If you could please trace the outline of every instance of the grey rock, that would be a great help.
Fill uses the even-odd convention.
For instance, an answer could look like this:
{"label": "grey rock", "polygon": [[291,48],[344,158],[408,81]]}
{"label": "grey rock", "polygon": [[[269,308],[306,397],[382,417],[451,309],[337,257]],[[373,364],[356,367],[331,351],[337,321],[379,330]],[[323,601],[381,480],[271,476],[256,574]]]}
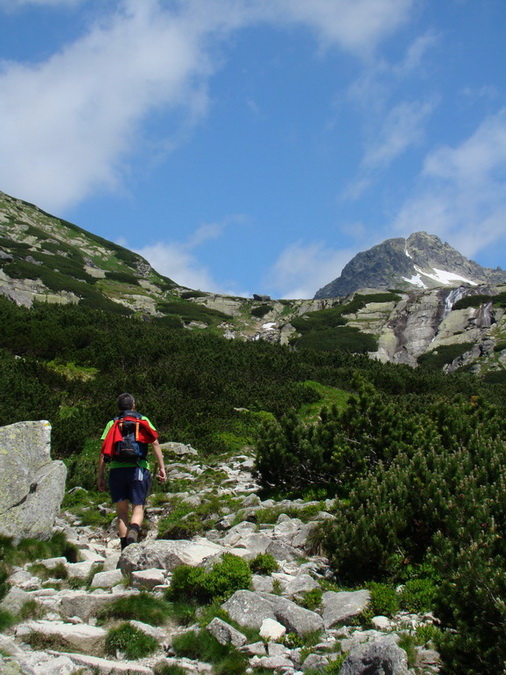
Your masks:
{"label": "grey rock", "polygon": [[299,595],[311,591],[320,587],[320,586],[309,574],[302,574],[284,583],[282,581],[283,594],[290,597]]}
{"label": "grey rock", "polygon": [[165,584],[165,577],[163,571],[158,569],[149,569],[132,572],[132,585],[137,588],[141,588],[151,590],[157,586]]}
{"label": "grey rock", "polygon": [[266,646],[264,642],[256,642],[254,643],[245,644],[240,650],[242,652],[252,656],[263,656],[267,655]]}
{"label": "grey rock", "polygon": [[124,549],[119,560],[120,568],[124,574],[130,574],[136,570],[157,569],[172,571],[178,566],[184,564],[194,566],[199,565],[208,558],[218,555],[224,551],[223,547],[203,539],[199,541],[175,540],[160,540],[139,544],[132,544]]}
{"label": "grey rock", "polygon": [[257,592],[272,593],[273,589],[273,578],[269,576],[253,575],[251,584],[254,591]]}
{"label": "grey rock", "polygon": [[113,595],[102,591],[96,591],[89,593],[82,591],[65,591],[60,594],[60,602],[62,614],[67,617],[78,617],[84,621],[88,621],[97,614],[100,609],[119,597],[124,596],[129,596],[139,591],[133,591],[123,590],[122,592]]}
{"label": "grey rock", "polygon": [[0,603],[0,609],[14,614],[18,614],[25,603],[26,602],[31,599],[30,593],[22,589],[16,587],[12,587]]}
{"label": "grey rock", "polygon": [[0,520],[0,534],[13,538],[15,542],[23,538],[49,538],[65,492],[66,467],[62,461],[52,461],[50,455],[50,437],[51,427],[48,421],[19,422],[3,427],[0,436],[0,512],[3,516]]}
{"label": "grey rock", "polygon": [[[275,620],[273,620],[268,618],[264,620],[260,628],[260,635],[264,640],[271,641],[269,640],[276,641],[283,637],[286,633],[286,627],[282,624]],[[269,654],[270,656],[274,655],[270,649]]]}
{"label": "grey rock", "polygon": [[85,672],[99,673],[105,675],[153,675],[153,669],[131,661],[125,661],[111,660],[90,655],[71,653],[67,655],[79,669],[87,669]]}
{"label": "grey rock", "polygon": [[287,599],[271,594],[261,594],[261,596],[271,604],[276,620],[286,627],[289,632],[293,632],[302,636],[323,629],[324,625],[322,618],[316,613],[301,607],[295,603]]}
{"label": "grey rock", "polygon": [[247,637],[242,633],[217,617],[215,617],[207,626],[206,628],[222,645],[231,644],[235,647],[240,647],[247,643]]}
{"label": "grey rock", "polygon": [[67,573],[69,578],[74,579],[86,580],[92,571],[95,566],[96,568],[97,563],[90,561],[84,561],[76,563],[67,563],[66,566]]}
{"label": "grey rock", "polygon": [[23,670],[18,672],[28,673],[31,675],[70,675],[75,672],[75,667],[73,662],[68,656],[64,655],[57,656],[48,654],[44,652],[34,652],[30,654],[26,653],[16,659]]}
{"label": "grey rock", "polygon": [[286,657],[282,656],[266,656],[260,658],[255,661],[255,666],[279,672],[282,668],[284,673],[288,672],[284,669],[291,669],[291,672],[293,672],[293,664],[291,660]]}
{"label": "grey rock", "polygon": [[303,671],[305,672],[308,670],[320,671],[323,672],[326,667],[329,663],[328,657],[318,654],[310,654],[305,660],[303,664]]}
{"label": "grey rock", "polygon": [[114,570],[105,572],[99,572],[95,574],[91,583],[91,588],[102,588],[107,589],[122,583],[124,579],[121,569]]}
{"label": "grey rock", "polygon": [[259,629],[266,618],[276,620],[276,616],[272,608],[272,604],[258,594],[245,590],[239,590],[234,593],[233,596],[222,605],[223,609],[228,612],[229,616],[241,626]]}
{"label": "grey rock", "polygon": [[271,540],[271,541],[265,552],[271,554],[275,559],[279,561],[286,560],[290,561],[295,560],[299,557],[299,553],[296,549],[289,545],[279,540]]}
{"label": "grey rock", "polygon": [[408,668],[407,655],[405,651],[396,645],[394,640],[387,637],[360,645],[351,651],[346,658],[341,668],[340,675],[409,675],[410,672]]}
{"label": "grey rock", "polygon": [[18,625],[16,629],[16,636],[21,639],[26,638],[35,633],[47,638],[53,639],[61,644],[65,650],[76,650],[88,654],[102,656],[104,652],[106,632],[104,629],[83,624],[75,624],[60,622],[42,621],[31,621]]}
{"label": "grey rock", "polygon": [[198,456],[198,452],[190,445],[181,443],[173,442],[162,443],[161,446],[162,450],[165,450],[179,456],[188,456],[186,455],[194,456]]}
{"label": "grey rock", "polygon": [[330,591],[326,592],[322,595],[323,617],[326,629],[340,623],[345,623],[362,612],[366,608],[370,601],[370,593],[367,589],[351,592],[337,592]]}

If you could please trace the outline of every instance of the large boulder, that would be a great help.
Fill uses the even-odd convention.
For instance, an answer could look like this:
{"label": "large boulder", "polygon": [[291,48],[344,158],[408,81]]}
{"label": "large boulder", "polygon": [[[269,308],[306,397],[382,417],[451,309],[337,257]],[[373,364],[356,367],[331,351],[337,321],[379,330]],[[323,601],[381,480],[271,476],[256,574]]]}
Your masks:
{"label": "large boulder", "polygon": [[390,675],[409,675],[410,671],[408,667],[407,655],[405,651],[396,645],[394,638],[390,637],[383,638],[363,644],[350,651],[341,668],[340,675],[383,675],[387,673]]}
{"label": "large boulder", "polygon": [[120,568],[125,575],[139,570],[154,569],[173,571],[177,566],[184,565],[197,566],[201,564],[207,559],[212,558],[224,552],[223,547],[206,540],[197,541],[179,540],[157,540],[138,544],[133,544],[125,548],[122,553],[119,562]]}
{"label": "large boulder", "polygon": [[0,431],[0,512],[3,516],[0,520],[0,535],[11,537],[17,542],[25,537],[44,539],[49,538],[65,492],[66,468],[63,462],[50,459],[50,440],[51,426],[47,420],[16,423],[3,427]]}
{"label": "large boulder", "polygon": [[345,624],[365,610],[370,601],[370,592],[366,589],[357,591],[345,591],[339,592],[327,591],[322,595],[323,617],[326,629],[339,624]]}

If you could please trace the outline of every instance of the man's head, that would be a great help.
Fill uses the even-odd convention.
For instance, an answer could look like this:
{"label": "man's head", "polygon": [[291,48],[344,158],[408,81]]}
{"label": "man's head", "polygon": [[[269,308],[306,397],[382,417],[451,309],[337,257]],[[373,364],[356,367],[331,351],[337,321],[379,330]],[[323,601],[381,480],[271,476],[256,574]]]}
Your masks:
{"label": "man's head", "polygon": [[135,407],[135,399],[131,394],[127,393],[123,393],[119,395],[117,402],[120,411],[133,410]]}

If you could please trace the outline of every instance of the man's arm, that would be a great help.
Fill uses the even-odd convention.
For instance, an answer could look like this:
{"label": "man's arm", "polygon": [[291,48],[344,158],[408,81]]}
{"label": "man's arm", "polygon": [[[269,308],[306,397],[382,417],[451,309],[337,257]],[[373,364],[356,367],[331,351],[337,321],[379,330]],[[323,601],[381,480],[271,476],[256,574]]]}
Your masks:
{"label": "man's arm", "polygon": [[104,457],[101,453],[99,457],[98,470],[97,483],[97,487],[99,491],[105,491],[106,487],[104,477],[104,470],[105,466]]}
{"label": "man's arm", "polygon": [[162,482],[166,480],[166,471],[165,471],[163,455],[158,440],[155,440],[152,444],[152,446],[158,468],[157,476],[158,480]]}

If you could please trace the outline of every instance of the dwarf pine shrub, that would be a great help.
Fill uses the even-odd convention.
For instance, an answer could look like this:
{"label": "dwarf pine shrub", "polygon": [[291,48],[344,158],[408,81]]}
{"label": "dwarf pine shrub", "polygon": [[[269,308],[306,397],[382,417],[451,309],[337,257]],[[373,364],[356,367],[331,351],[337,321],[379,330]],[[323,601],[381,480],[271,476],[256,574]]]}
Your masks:
{"label": "dwarf pine shrub", "polygon": [[251,580],[251,571],[247,562],[232,554],[225,553],[220,562],[215,563],[209,572],[205,568],[183,565],[178,567],[174,570],[171,585],[166,594],[168,600],[195,600],[202,603],[207,603],[216,598],[226,599],[236,591],[249,587]]}
{"label": "dwarf pine shrub", "polygon": [[254,574],[265,575],[269,575],[278,570],[279,568],[278,562],[276,560],[271,554],[267,553],[259,553],[253,559],[248,562],[250,569]]}

